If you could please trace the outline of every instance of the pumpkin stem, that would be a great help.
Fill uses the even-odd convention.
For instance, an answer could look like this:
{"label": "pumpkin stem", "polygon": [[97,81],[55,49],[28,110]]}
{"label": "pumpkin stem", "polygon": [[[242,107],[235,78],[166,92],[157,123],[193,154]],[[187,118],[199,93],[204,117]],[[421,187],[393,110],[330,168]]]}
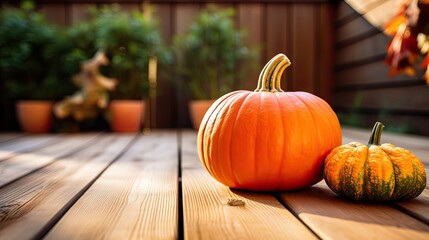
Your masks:
{"label": "pumpkin stem", "polygon": [[264,67],[261,72],[259,76],[257,88],[256,87],[255,92],[269,92],[267,91],[275,92],[284,91],[280,87],[281,76],[286,67],[287,67],[291,64],[289,59],[283,54],[278,54],[270,60]]}
{"label": "pumpkin stem", "polygon": [[380,145],[381,135],[382,131],[384,127],[384,125],[382,123],[378,122],[376,122],[374,126],[371,134],[369,139],[368,146],[371,145]]}

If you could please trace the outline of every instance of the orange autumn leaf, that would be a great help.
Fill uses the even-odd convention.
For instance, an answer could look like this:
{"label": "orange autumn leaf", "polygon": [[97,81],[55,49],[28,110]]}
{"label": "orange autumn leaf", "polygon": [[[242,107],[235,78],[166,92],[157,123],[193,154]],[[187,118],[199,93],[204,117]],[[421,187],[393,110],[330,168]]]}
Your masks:
{"label": "orange autumn leaf", "polygon": [[386,62],[390,65],[389,74],[391,76],[405,72],[406,74],[410,75],[414,75],[415,71],[413,65],[420,54],[417,42],[417,37],[411,33],[409,29],[405,24],[401,24],[393,39],[388,47],[386,58]]}
{"label": "orange autumn leaf", "polygon": [[384,27],[385,30],[383,31],[388,35],[394,35],[397,33],[398,29],[402,24],[406,23],[406,18],[404,14],[403,13],[399,13],[401,14],[396,15],[393,19],[386,23]]}

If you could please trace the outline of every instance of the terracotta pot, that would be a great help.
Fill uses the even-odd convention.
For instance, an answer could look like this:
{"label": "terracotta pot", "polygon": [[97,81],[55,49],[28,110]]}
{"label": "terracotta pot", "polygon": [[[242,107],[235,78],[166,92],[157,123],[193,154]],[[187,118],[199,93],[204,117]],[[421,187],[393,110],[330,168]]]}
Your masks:
{"label": "terracotta pot", "polygon": [[192,100],[189,104],[189,109],[193,126],[193,128],[198,130],[198,129],[205,114],[209,108],[215,101],[216,100]]}
{"label": "terracotta pot", "polygon": [[140,131],[142,125],[145,118],[145,113],[146,103],[139,100],[114,100],[110,102],[109,108],[111,116],[110,126],[113,131],[120,132],[135,132]]}
{"label": "terracotta pot", "polygon": [[16,108],[18,120],[23,131],[31,133],[46,133],[51,129],[52,125],[52,113],[53,101],[46,101],[26,100],[24,101],[18,101],[16,104]]}

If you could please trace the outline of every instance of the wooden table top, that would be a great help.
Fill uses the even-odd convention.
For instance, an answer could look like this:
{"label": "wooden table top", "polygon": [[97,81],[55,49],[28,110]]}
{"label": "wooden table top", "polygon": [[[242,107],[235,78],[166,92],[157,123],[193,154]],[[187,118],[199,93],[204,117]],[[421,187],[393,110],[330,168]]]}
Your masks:
{"label": "wooden table top", "polygon": [[[156,130],[149,135],[101,133],[31,135],[19,134],[0,134],[0,239],[146,239],[345,239],[429,239],[429,187],[414,200],[382,204],[358,203],[336,196],[323,181],[305,190],[277,193],[260,193],[232,190],[215,181],[203,168],[199,161],[196,148],[196,131]],[[427,173],[429,164],[429,138],[383,133],[382,142],[390,142],[409,149],[424,161]],[[367,142],[370,130],[343,128],[343,143],[354,141]],[[232,198],[243,200],[244,206],[231,206],[226,203]]]}

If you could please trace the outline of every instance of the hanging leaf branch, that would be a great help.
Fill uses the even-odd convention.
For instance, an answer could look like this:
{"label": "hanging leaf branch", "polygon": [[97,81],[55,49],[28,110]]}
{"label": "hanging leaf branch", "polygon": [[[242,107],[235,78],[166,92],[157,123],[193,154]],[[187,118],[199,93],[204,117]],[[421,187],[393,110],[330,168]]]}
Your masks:
{"label": "hanging leaf branch", "polygon": [[387,65],[390,65],[389,75],[392,76],[403,73],[410,75],[415,75],[418,62],[424,59],[419,67],[426,69],[425,77],[427,85],[429,85],[429,58],[428,54],[429,44],[429,0],[404,0],[396,16],[385,25],[385,33],[394,37],[388,46],[386,58]]}

